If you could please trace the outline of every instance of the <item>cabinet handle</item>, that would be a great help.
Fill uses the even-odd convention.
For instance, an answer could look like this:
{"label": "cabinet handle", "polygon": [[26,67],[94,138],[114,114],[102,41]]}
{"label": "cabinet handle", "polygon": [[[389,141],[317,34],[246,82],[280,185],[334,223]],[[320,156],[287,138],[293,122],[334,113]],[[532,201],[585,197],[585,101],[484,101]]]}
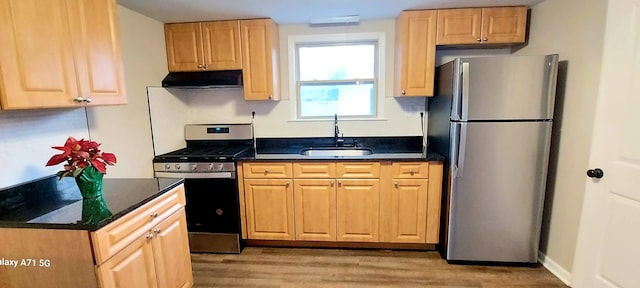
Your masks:
{"label": "cabinet handle", "polygon": [[478,42],[481,42],[483,40],[480,38],[476,38],[477,43]]}
{"label": "cabinet handle", "polygon": [[406,95],[406,91],[405,90],[401,90],[401,95]]}
{"label": "cabinet handle", "polygon": [[286,183],[286,187],[289,187],[290,186],[290,182],[288,180]]}
{"label": "cabinet handle", "polygon": [[204,65],[200,64],[199,63],[198,68],[203,68],[203,66]]}
{"label": "cabinet handle", "polygon": [[488,37],[487,39],[486,37],[482,39],[484,42],[488,41]]}
{"label": "cabinet handle", "polygon": [[87,103],[91,103],[92,102],[91,98],[88,97],[84,99],[84,102]]}
{"label": "cabinet handle", "polygon": [[398,182],[394,182],[394,185],[397,189],[398,185]]}
{"label": "cabinet handle", "polygon": [[84,102],[84,98],[83,98],[79,96],[76,98],[72,100],[77,103],[81,103]]}
{"label": "cabinet handle", "polygon": [[270,171],[268,169],[264,169],[264,174],[266,174]]}
{"label": "cabinet handle", "polygon": [[272,98],[272,95],[269,95],[268,98],[270,100],[272,100],[273,96]]}
{"label": "cabinet handle", "polygon": [[342,182],[340,181],[338,181],[338,185],[341,186],[342,184]]}
{"label": "cabinet handle", "polygon": [[204,64],[203,67],[205,69],[209,68],[208,67],[208,64]]}
{"label": "cabinet handle", "polygon": [[330,183],[331,186],[334,186],[335,181],[333,180],[331,180]]}
{"label": "cabinet handle", "polygon": [[159,234],[161,231],[161,229],[157,228],[153,230],[154,233]]}
{"label": "cabinet handle", "polygon": [[409,172],[412,177],[414,173],[413,169],[410,168],[409,171]]}
{"label": "cabinet handle", "polygon": [[154,237],[152,233],[148,233],[146,236],[146,238],[150,240],[154,238],[152,237]]}
{"label": "cabinet handle", "polygon": [[150,214],[151,219],[152,218],[156,218],[158,216],[157,212],[154,212]]}

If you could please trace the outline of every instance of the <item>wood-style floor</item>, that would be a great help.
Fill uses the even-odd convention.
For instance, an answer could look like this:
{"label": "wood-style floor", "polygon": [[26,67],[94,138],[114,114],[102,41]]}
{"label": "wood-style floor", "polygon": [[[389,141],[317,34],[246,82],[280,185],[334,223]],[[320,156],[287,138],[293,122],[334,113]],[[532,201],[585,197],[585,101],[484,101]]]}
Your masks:
{"label": "wood-style floor", "polygon": [[195,287],[546,287],[568,287],[542,266],[534,267],[477,266],[473,265],[449,265],[442,259],[437,252],[373,250],[279,248],[246,247],[240,255],[228,254],[191,254]]}

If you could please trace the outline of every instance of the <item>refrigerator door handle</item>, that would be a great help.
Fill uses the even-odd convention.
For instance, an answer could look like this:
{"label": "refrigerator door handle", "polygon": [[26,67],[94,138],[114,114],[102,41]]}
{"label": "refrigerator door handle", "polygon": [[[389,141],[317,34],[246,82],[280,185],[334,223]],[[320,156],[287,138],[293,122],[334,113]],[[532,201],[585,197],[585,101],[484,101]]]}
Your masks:
{"label": "refrigerator door handle", "polygon": [[459,57],[454,64],[454,73],[455,77],[452,78],[455,79],[453,84],[452,93],[453,93],[452,97],[451,120],[455,120],[457,121],[461,120],[461,111],[462,113],[461,101],[463,85],[462,81],[463,77],[462,72],[463,74],[462,63]]}
{"label": "refrigerator door handle", "polygon": [[[464,154],[463,149],[464,151],[464,144],[466,143],[461,142],[461,132],[463,125],[462,123],[452,123],[451,134],[453,138],[451,143],[453,144],[451,148],[451,162],[453,173],[453,178],[460,177],[462,172],[461,168],[461,153]],[[466,131],[466,128],[463,130]]]}
{"label": "refrigerator door handle", "polygon": [[466,145],[467,123],[461,123],[460,126],[458,137],[459,141],[457,155],[456,163],[457,171],[457,177],[461,177],[463,173],[463,171],[465,156]]}
{"label": "refrigerator door handle", "polygon": [[459,105],[459,110],[458,114],[460,115],[459,118],[464,121],[469,119],[467,114],[468,110],[468,106],[470,81],[470,63],[466,62],[462,62],[462,69],[461,80],[462,84],[460,90],[461,88],[461,102]]}

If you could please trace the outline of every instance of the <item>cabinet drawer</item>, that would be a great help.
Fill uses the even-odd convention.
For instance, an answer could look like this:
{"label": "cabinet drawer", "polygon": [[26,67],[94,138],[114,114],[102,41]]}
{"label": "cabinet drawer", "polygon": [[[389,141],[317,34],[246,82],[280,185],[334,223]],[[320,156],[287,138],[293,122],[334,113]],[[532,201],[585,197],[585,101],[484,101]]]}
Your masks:
{"label": "cabinet drawer", "polygon": [[337,173],[335,178],[359,178],[357,179],[366,178],[379,178],[380,174],[380,162],[343,162],[341,163],[337,163],[336,168]]}
{"label": "cabinet drawer", "polygon": [[161,221],[181,208],[185,206],[186,202],[184,192],[184,185],[180,185],[172,190],[147,203],[117,220],[98,230],[91,233],[92,242],[94,247],[96,260],[97,264],[99,265],[130,244]]}
{"label": "cabinet drawer", "polygon": [[336,163],[332,162],[301,162],[299,163],[293,163],[293,172],[294,178],[320,179],[331,178],[336,178]]}
{"label": "cabinet drawer", "polygon": [[392,178],[428,178],[429,170],[429,162],[397,162],[392,164]]}
{"label": "cabinet drawer", "polygon": [[259,162],[253,162],[251,163],[243,163],[243,168],[244,178],[266,178],[270,179],[279,178],[292,178],[292,164],[289,162],[267,162],[263,163]]}

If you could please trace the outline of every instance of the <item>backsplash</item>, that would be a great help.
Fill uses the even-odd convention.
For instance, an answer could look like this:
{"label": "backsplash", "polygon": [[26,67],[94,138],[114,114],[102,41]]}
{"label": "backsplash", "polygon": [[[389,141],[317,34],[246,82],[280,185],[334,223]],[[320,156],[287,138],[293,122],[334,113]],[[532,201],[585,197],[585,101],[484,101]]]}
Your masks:
{"label": "backsplash", "polygon": [[[299,121],[291,120],[291,103],[287,99],[275,102],[269,101],[244,101],[242,88],[208,89],[167,89],[159,87],[148,87],[148,93],[155,151],[156,155],[168,152],[184,146],[184,124],[251,123],[251,111],[256,111],[255,120],[255,133],[257,138],[300,137],[333,137],[333,120],[313,121]],[[346,137],[389,136],[421,136],[420,114],[425,108],[425,97],[408,97],[404,98],[384,97],[384,112],[381,119],[375,120],[339,120],[340,132]]]}
{"label": "backsplash", "polygon": [[50,157],[58,152],[50,147],[63,145],[68,136],[79,138],[88,138],[87,120],[85,110],[80,108],[74,109],[51,109],[8,111],[0,111],[0,188],[10,187],[21,183],[51,175],[58,171],[63,167],[44,167]]}

